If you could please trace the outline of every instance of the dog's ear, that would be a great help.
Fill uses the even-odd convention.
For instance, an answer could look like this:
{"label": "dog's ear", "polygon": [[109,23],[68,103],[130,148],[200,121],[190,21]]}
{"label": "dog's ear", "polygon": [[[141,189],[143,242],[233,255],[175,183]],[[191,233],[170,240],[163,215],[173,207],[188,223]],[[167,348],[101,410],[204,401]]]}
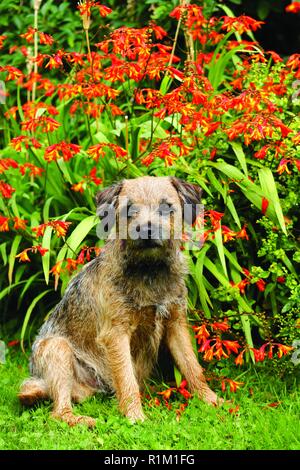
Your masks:
{"label": "dog's ear", "polygon": [[110,232],[116,221],[116,215],[115,211],[118,205],[118,197],[121,191],[123,184],[122,182],[113,184],[113,185],[103,190],[98,192],[96,195],[97,215],[99,216],[101,222],[100,227],[100,232],[101,234],[100,239],[104,235]]}
{"label": "dog's ear", "polygon": [[196,218],[199,213],[199,206],[201,202],[202,189],[197,185],[187,182],[181,179],[174,177],[170,178],[172,184],[176,190],[178,194],[181,204],[184,218],[185,222],[191,225],[195,222]]}
{"label": "dog's ear", "polygon": [[96,194],[96,199],[95,197],[97,208],[97,214],[101,213],[102,210],[104,206],[111,206],[116,207],[119,194],[120,194],[123,184],[121,181],[120,183],[116,183],[107,188],[104,189],[100,191]]}

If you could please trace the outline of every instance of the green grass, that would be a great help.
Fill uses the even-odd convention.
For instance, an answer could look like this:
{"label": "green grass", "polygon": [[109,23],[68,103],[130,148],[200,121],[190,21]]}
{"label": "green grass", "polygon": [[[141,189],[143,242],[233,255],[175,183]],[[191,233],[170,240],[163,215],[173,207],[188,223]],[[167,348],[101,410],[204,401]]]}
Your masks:
{"label": "green grass", "polygon": [[[47,402],[29,410],[20,406],[16,396],[21,380],[28,375],[27,360],[19,355],[9,352],[6,363],[0,365],[0,449],[108,449],[115,450],[136,449],[163,450],[176,449],[225,450],[236,449],[283,449],[288,450],[300,448],[299,414],[299,394],[296,383],[289,384],[273,375],[267,376],[262,368],[259,372],[247,370],[240,379],[246,383],[241,390],[229,397],[234,400],[234,404],[226,404],[221,408],[217,409],[208,406],[194,397],[178,423],[174,409],[170,411],[163,406],[154,408],[144,407],[148,418],[144,423],[132,425],[119,414],[115,398],[96,396],[75,407],[75,412],[92,416],[97,418],[96,429],[90,430],[83,426],[69,428],[65,423],[57,422],[50,418],[51,404]],[[229,408],[239,405],[238,415],[229,413]],[[271,402],[281,402],[277,408],[267,407]],[[253,393],[248,393],[251,386]]]}

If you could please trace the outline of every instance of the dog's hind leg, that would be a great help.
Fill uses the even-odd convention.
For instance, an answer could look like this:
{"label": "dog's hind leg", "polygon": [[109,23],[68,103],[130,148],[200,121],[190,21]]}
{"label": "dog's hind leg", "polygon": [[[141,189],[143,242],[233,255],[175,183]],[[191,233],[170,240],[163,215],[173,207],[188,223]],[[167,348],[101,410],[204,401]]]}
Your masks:
{"label": "dog's hind leg", "polygon": [[77,416],[73,414],[72,406],[71,402],[73,389],[76,382],[75,373],[75,357],[70,343],[64,337],[52,337],[41,340],[38,344],[34,353],[34,363],[39,373],[43,378],[47,387],[50,397],[53,401],[54,405],[53,409],[52,416],[66,422],[71,426],[81,423],[85,424],[90,427],[95,426],[95,420],[87,416]]}
{"label": "dog's hind leg", "polygon": [[35,377],[27,379],[22,383],[20,391],[18,396],[22,404],[26,406],[31,406],[38,401],[48,399],[49,395],[45,381]]}

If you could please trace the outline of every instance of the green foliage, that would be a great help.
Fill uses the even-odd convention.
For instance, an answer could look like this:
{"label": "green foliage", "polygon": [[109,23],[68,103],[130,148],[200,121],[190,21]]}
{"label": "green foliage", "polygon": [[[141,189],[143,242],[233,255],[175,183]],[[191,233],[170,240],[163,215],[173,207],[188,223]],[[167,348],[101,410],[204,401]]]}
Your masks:
{"label": "green foliage", "polygon": [[[275,374],[259,374],[248,371],[241,377],[245,382],[244,387],[236,394],[229,393],[228,398],[234,401],[218,409],[206,405],[196,398],[192,399],[178,422],[175,411],[180,404],[176,401],[172,403],[172,411],[162,405],[151,407],[147,405],[148,400],[144,400],[145,412],[148,418],[143,424],[133,425],[120,415],[115,398],[98,395],[75,407],[75,413],[93,416],[98,420],[95,429],[90,430],[83,426],[70,428],[65,424],[49,418],[51,407],[49,403],[27,410],[22,409],[17,400],[16,396],[21,379],[27,375],[27,363],[25,359],[10,353],[5,364],[0,366],[0,449],[11,450],[31,449],[36,450],[84,450],[133,450],[137,449],[154,450],[180,450],[184,449],[215,450],[267,450],[274,449],[295,450],[299,449],[299,395],[296,383],[292,381],[287,385]],[[240,408],[232,412],[236,407],[237,402]]]}
{"label": "green foliage", "polygon": [[[206,318],[229,318],[236,330],[242,332],[248,346],[273,338],[284,338],[288,342],[295,338],[295,323],[299,315],[299,243],[296,226],[299,215],[299,104],[293,99],[295,79],[299,66],[296,58],[285,63],[263,51],[257,43],[251,44],[257,23],[244,24],[228,7],[214,2],[184,11],[176,39],[172,40],[177,29],[176,10],[169,16],[177,3],[154,2],[149,18],[165,25],[166,33],[153,23],[142,28],[130,29],[143,14],[145,6],[137,2],[128,2],[126,11],[116,2],[107,3],[116,9],[111,15],[102,19],[97,10],[92,12],[90,30],[85,34],[79,13],[66,2],[43,1],[39,14],[39,31],[54,35],[54,43],[40,44],[36,98],[32,103],[35,78],[32,74],[34,63],[24,56],[29,52],[26,38],[15,37],[33,24],[33,11],[29,5],[21,7],[17,1],[10,2],[14,14],[11,24],[7,14],[0,15],[5,34],[1,79],[7,79],[8,98],[1,108],[1,160],[10,159],[16,163],[4,169],[0,180],[11,187],[9,197],[2,192],[0,203],[1,229],[0,252],[3,264],[0,279],[3,318],[2,329],[13,321],[20,327],[22,341],[29,337],[28,327],[35,317],[40,322],[51,311],[74,271],[102,248],[104,242],[97,240],[94,196],[99,187],[107,186],[116,180],[144,175],[176,175],[202,186],[205,209],[205,244],[201,250],[186,251],[191,269],[189,306],[192,313],[200,309]],[[122,19],[128,18],[130,4],[137,12],[133,22],[120,30]],[[35,165],[40,174],[29,174],[28,164]],[[289,313],[289,327],[277,319]],[[28,221],[26,226],[18,227],[18,219]],[[9,77],[17,72],[10,67],[18,67],[20,76]],[[40,224],[44,227],[39,236],[35,230]],[[14,44],[18,47],[12,55],[8,50]],[[52,130],[49,119],[55,119],[56,127]],[[17,142],[24,135],[25,142]]]}

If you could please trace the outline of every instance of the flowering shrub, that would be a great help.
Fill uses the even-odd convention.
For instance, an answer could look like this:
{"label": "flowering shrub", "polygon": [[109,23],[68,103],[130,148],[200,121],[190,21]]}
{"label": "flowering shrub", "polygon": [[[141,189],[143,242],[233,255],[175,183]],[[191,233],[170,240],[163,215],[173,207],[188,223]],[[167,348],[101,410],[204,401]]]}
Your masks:
{"label": "flowering shrub", "polygon": [[[247,16],[233,17],[227,7],[215,6],[214,13],[200,2],[193,4],[182,2],[169,12],[170,22],[176,30],[174,38],[160,25],[153,22],[140,28],[122,26],[108,32],[111,9],[97,1],[82,1],[77,8],[82,27],[83,44],[74,51],[63,49],[51,31],[40,31],[38,20],[42,1],[34,0],[34,22],[13,44],[2,34],[1,43],[6,60],[0,69],[1,76],[6,85],[6,101],[1,108],[4,114],[0,162],[0,218],[2,270],[0,279],[1,295],[8,320],[16,319],[22,323],[21,341],[26,337],[33,311],[40,320],[49,312],[59,297],[55,290],[64,290],[71,274],[100,252],[103,244],[96,236],[94,195],[97,189],[110,184],[117,179],[145,175],[176,175],[202,186],[205,209],[204,247],[200,250],[188,253],[191,274],[189,280],[189,306],[200,351],[206,361],[226,359],[233,354],[236,365],[241,365],[246,358],[261,361],[275,353],[280,357],[291,350],[287,345],[297,338],[300,298],[299,275],[300,250],[295,225],[299,216],[298,202],[300,131],[299,107],[300,53],[283,60],[275,51],[263,51],[252,35],[264,23]],[[228,335],[229,322],[242,341],[220,336],[222,332]],[[228,384],[232,390],[239,386],[223,378],[222,388]],[[93,23],[99,26],[92,42],[90,32]],[[184,396],[185,386],[178,385],[177,392]]]}

